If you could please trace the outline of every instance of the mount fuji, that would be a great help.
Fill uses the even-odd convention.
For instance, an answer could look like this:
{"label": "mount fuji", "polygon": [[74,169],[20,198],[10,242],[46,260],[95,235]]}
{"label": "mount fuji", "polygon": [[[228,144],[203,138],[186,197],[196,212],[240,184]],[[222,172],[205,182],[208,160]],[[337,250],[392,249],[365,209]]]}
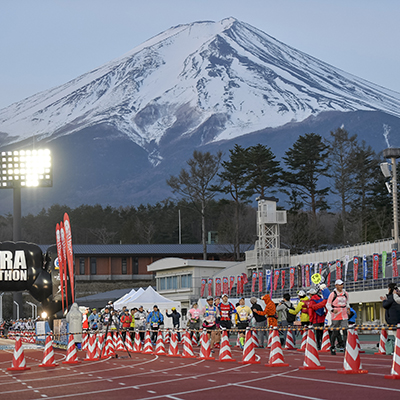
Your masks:
{"label": "mount fuji", "polygon": [[219,148],[226,152],[236,143],[247,146],[263,142],[280,158],[300,134],[315,132],[327,137],[330,131],[342,126],[380,151],[394,140],[393,132],[400,128],[400,94],[347,73],[286,45],[252,26],[231,17],[218,22],[204,21],[173,27],[148,40],[123,56],[60,86],[39,93],[0,110],[0,148],[4,150],[47,146],[52,150],[54,165],[54,184],[52,189],[23,190],[24,212],[58,203],[74,207],[84,203],[116,206],[160,201],[172,195],[164,180],[172,174],[176,174],[191,156],[194,149],[214,152]]}

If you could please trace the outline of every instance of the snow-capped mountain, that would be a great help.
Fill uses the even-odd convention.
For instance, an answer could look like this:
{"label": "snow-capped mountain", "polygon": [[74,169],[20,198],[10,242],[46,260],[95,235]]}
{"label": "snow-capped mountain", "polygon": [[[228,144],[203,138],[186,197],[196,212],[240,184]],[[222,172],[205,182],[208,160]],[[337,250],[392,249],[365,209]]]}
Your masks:
{"label": "snow-capped mountain", "polygon": [[213,116],[219,116],[219,128],[204,138],[204,142],[230,139],[268,127],[278,127],[290,122],[299,122],[325,111],[379,110],[400,116],[400,94],[390,91],[346,73],[288,46],[247,24],[231,18],[216,22],[200,22],[174,27],[147,41],[122,57],[83,75],[63,85],[38,94],[14,104],[0,111],[0,131],[13,137],[14,142],[35,135],[37,140],[72,133],[84,128],[104,123],[109,124],[144,148],[151,142],[158,144],[167,131],[185,122],[182,134],[189,135]]}
{"label": "snow-capped mountain", "polygon": [[[60,165],[69,150],[69,167],[75,156],[79,178],[75,175],[70,184],[79,187],[74,193],[75,199],[90,202],[83,187],[88,188],[84,181],[89,178],[92,196],[101,196],[114,190],[122,195],[119,199],[134,198],[159,200],[170,193],[165,186],[165,179],[188,159],[194,147],[208,148],[233,146],[233,142],[249,143],[274,139],[277,144],[282,134],[287,132],[284,148],[308,127],[333,130],[346,121],[360,127],[360,115],[380,115],[380,119],[374,134],[382,137],[382,123],[390,127],[397,123],[400,116],[400,94],[351,75],[287,45],[251,26],[231,17],[218,22],[198,22],[174,27],[150,39],[123,56],[58,87],[37,94],[0,110],[0,147],[23,146],[27,141],[47,142],[57,154]],[[279,154],[283,152],[270,143],[272,150]],[[330,117],[332,126],[328,127],[327,122]],[[63,151],[57,153],[62,143]],[[86,152],[79,153],[81,146]],[[100,172],[106,167],[107,173]]]}

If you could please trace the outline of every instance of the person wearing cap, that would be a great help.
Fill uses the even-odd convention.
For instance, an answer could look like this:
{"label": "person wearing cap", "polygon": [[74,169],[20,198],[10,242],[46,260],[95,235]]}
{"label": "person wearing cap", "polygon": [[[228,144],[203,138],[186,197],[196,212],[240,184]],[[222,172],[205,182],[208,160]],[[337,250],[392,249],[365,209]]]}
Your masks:
{"label": "person wearing cap", "polygon": [[262,311],[257,311],[256,309],[255,313],[259,315],[267,316],[267,320],[268,326],[272,327],[276,327],[278,326],[278,322],[276,312],[276,307],[272,300],[271,299],[269,294],[266,294],[260,299],[263,300],[266,306],[264,310]]}
{"label": "person wearing cap", "polygon": [[219,317],[219,311],[217,307],[213,304],[213,300],[214,300],[212,296],[207,296],[207,304],[203,307],[202,311],[203,321],[203,325],[202,323],[203,328],[207,329],[207,333],[210,340],[211,338],[210,347],[213,351],[215,341],[216,323],[217,317]]}
{"label": "person wearing cap", "polygon": [[152,337],[151,339],[153,343],[156,343],[156,340],[159,328],[163,323],[164,318],[162,314],[159,310],[157,305],[153,305],[153,311],[148,314],[147,319],[147,323],[150,323],[150,325],[152,332]]}
{"label": "person wearing cap", "polygon": [[181,338],[180,339],[180,334],[179,330],[180,326],[180,322],[181,314],[177,311],[175,307],[172,307],[171,309],[171,313],[168,313],[168,310],[166,310],[166,316],[172,318],[173,328],[179,331],[177,333],[178,337],[178,341],[180,342]]}
{"label": "person wearing cap", "polygon": [[198,336],[198,332],[200,329],[200,318],[201,312],[199,308],[197,303],[194,303],[191,309],[188,310],[189,322],[189,328],[191,336],[196,335],[196,338],[199,339]]}
{"label": "person wearing cap", "polygon": [[336,354],[335,347],[335,342],[337,338],[340,344],[340,333],[339,329],[343,327],[343,345],[346,346],[347,336],[348,320],[349,296],[347,292],[343,289],[344,285],[343,281],[340,279],[335,280],[335,288],[329,296],[326,305],[327,310],[331,313],[331,326],[333,329],[332,333],[330,337],[331,341],[331,353],[332,355]]}
{"label": "person wearing cap", "polygon": [[[283,346],[286,342],[287,334],[289,324],[288,319],[288,310],[290,309],[294,309],[294,308],[290,300],[290,294],[285,292],[282,299],[276,307],[276,311],[281,314],[281,319],[279,323],[279,325],[283,327],[283,331],[282,332],[283,336],[283,340],[282,344]],[[293,321],[295,318],[295,316],[293,316]]]}
{"label": "person wearing cap", "polygon": [[245,339],[245,331],[249,324],[252,314],[250,307],[246,306],[244,297],[243,297],[239,299],[239,304],[236,308],[235,318],[236,322],[237,329],[239,330],[239,338],[240,346],[243,350]]}
{"label": "person wearing cap", "polygon": [[145,333],[146,325],[146,320],[148,315],[144,309],[142,305],[140,305],[139,309],[137,309],[134,315],[135,324],[135,328],[139,330],[139,333],[141,341],[144,342]]}
{"label": "person wearing cap", "polygon": [[257,303],[257,299],[255,297],[251,297],[250,299],[252,314],[253,312],[254,323],[254,327],[259,328],[257,331],[259,347],[263,348],[264,346],[264,342],[266,331],[266,317],[262,315],[260,315],[255,311],[262,311],[262,310],[261,306]]}
{"label": "person wearing cap", "polygon": [[400,304],[397,303],[394,298],[394,295],[398,289],[396,283],[391,282],[388,286],[388,294],[381,297],[382,305],[385,310],[385,318],[388,325],[396,325],[400,323]]}
{"label": "person wearing cap", "polygon": [[[232,328],[232,316],[236,313],[236,309],[233,305],[233,304],[228,301],[228,295],[223,293],[222,297],[222,301],[218,304],[218,308],[220,317],[220,326],[229,330]],[[229,331],[228,334],[229,336]]]}
{"label": "person wearing cap", "polygon": [[315,329],[315,337],[318,350],[321,350],[323,331],[322,326],[323,328],[326,316],[326,312],[325,307],[327,300],[322,298],[319,294],[319,288],[312,286],[308,291],[310,298],[308,309],[309,317],[311,323]]}
{"label": "person wearing cap", "polygon": [[308,326],[310,323],[309,315],[308,312],[309,298],[306,293],[305,290],[301,289],[298,291],[299,301],[295,309],[290,309],[287,311],[291,314],[297,315],[300,311],[300,317],[301,325],[304,326]]}
{"label": "person wearing cap", "polygon": [[88,318],[89,325],[91,330],[97,330],[100,319],[100,317],[98,313],[96,308],[94,308],[93,307],[92,312]]}
{"label": "person wearing cap", "polygon": [[130,310],[125,307],[124,313],[125,314],[120,317],[120,320],[122,324],[122,336],[125,343],[125,341],[127,332],[130,328],[132,320],[132,316],[130,315],[129,311]]}

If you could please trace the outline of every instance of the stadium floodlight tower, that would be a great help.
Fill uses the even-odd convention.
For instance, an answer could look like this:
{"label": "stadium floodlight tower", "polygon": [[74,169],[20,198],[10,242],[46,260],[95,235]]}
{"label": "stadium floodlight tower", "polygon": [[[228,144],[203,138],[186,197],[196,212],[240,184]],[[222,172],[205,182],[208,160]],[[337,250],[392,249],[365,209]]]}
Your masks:
{"label": "stadium floodlight tower", "polygon": [[[2,151],[0,157],[0,189],[13,189],[13,242],[21,241],[21,188],[52,187],[52,162],[50,149],[39,149],[37,150],[14,150]],[[22,308],[22,292],[16,292],[13,294],[14,304],[18,307],[14,307],[13,312],[14,320],[19,312],[19,308]]]}
{"label": "stadium floodlight tower", "polygon": [[386,183],[389,193],[392,193],[393,209],[393,218],[394,228],[393,233],[395,244],[395,249],[398,250],[399,242],[399,230],[398,209],[397,186],[397,180],[396,159],[400,157],[400,148],[388,148],[383,151],[384,157],[391,159],[391,163],[386,162],[380,164],[381,171],[386,178],[391,178],[391,180]]}

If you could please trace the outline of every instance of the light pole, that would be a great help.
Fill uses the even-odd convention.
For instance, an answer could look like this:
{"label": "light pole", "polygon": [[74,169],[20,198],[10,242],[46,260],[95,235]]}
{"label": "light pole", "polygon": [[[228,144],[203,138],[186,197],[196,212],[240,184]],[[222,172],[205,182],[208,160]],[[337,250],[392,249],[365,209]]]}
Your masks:
{"label": "light pole", "polygon": [[16,306],[16,320],[19,320],[19,305],[17,301],[13,301],[13,302]]}
{"label": "light pole", "polygon": [[3,301],[2,303],[3,298],[4,292],[0,294],[0,321],[3,321]]}
{"label": "light pole", "polygon": [[398,250],[399,244],[399,229],[398,210],[397,187],[397,180],[396,159],[400,157],[400,148],[388,148],[382,151],[385,158],[391,158],[391,172],[389,168],[389,163],[381,163],[381,168],[382,172],[386,178],[391,177],[391,187],[387,185],[390,193],[390,190],[392,194],[393,208],[394,237],[395,245],[395,250]]}
{"label": "light pole", "polygon": [[[52,162],[50,150],[45,149],[31,150],[10,150],[1,152],[0,175],[0,189],[13,189],[13,242],[21,241],[21,188],[38,187],[52,187]],[[20,304],[22,307],[22,292],[13,292],[14,305],[18,302],[18,313]],[[13,316],[15,320],[15,314],[13,311]]]}
{"label": "light pole", "polygon": [[28,303],[32,308],[32,319],[35,319],[37,316],[37,307],[34,303],[27,301],[27,305]]}

